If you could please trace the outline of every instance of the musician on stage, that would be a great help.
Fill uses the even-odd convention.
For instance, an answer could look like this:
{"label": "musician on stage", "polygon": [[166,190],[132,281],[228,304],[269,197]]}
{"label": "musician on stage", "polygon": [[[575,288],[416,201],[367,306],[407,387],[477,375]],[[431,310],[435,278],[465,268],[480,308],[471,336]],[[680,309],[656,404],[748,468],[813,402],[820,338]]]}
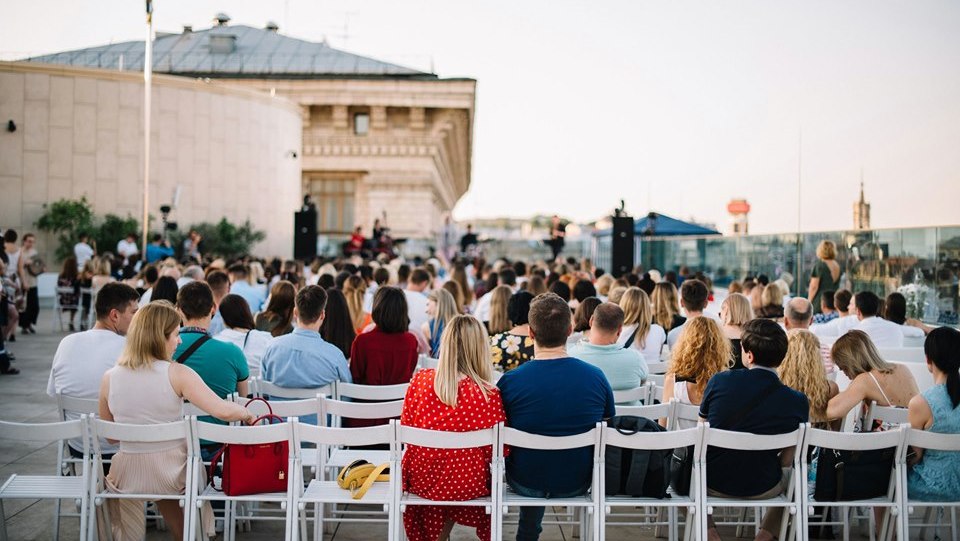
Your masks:
{"label": "musician on stage", "polygon": [[565,243],[566,226],[556,214],[552,218],[552,223],[550,237],[550,245],[552,250],[553,260],[557,259],[562,251]]}

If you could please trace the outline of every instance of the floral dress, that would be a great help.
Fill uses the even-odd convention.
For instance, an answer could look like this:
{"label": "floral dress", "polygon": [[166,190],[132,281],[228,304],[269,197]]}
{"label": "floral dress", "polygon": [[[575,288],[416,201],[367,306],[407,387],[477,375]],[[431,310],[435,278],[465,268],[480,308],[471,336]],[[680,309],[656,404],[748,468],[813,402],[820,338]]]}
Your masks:
{"label": "floral dress", "polygon": [[492,363],[501,370],[505,372],[516,368],[525,362],[532,359],[534,355],[534,342],[531,337],[512,334],[508,332],[504,332],[495,335],[491,337],[491,349]]}
{"label": "floral dress", "polygon": [[[490,495],[492,448],[488,446],[465,449],[437,449],[409,445],[402,459],[402,487],[405,492],[435,501],[465,501]],[[457,407],[451,407],[441,402],[434,390],[435,369],[425,369],[415,374],[406,393],[401,419],[403,425],[433,430],[456,432],[467,432],[489,428],[506,419],[500,394],[496,387],[491,386],[485,396],[479,387],[469,378],[462,378],[458,385]],[[490,515],[486,514],[483,507],[449,506],[417,506],[407,506],[403,516],[405,531],[410,541],[433,541],[438,538],[446,520],[476,528],[478,537],[482,540],[490,539]]]}

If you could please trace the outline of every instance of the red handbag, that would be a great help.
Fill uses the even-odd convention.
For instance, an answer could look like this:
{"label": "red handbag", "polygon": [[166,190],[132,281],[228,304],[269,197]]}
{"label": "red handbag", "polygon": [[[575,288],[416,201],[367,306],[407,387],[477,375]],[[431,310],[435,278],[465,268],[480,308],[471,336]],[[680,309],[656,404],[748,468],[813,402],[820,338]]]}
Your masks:
{"label": "red handbag", "polygon": [[[222,492],[229,496],[236,496],[287,491],[287,483],[289,452],[289,441],[281,441],[272,443],[256,444],[225,444],[214,456],[211,462],[208,478],[212,480],[217,465],[222,457],[223,461],[222,474]],[[252,424],[257,424],[264,420],[284,422],[282,418],[273,414],[268,402],[261,398],[249,400],[246,406],[255,401],[264,401],[271,412],[260,417]]]}

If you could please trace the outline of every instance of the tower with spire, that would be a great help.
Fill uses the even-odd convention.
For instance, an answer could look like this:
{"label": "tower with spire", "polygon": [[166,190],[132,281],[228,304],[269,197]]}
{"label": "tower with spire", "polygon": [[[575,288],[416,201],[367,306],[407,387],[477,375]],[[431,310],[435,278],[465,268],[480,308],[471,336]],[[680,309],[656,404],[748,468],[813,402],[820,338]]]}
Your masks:
{"label": "tower with spire", "polygon": [[860,194],[859,201],[853,204],[853,225],[855,230],[865,230],[870,229],[870,209],[871,205],[865,201],[863,174],[861,170]]}

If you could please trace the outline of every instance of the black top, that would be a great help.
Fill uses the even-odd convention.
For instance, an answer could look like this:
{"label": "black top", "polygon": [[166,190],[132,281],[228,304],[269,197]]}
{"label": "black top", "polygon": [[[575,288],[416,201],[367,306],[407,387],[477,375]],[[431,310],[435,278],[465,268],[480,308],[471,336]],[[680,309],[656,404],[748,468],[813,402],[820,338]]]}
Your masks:
{"label": "black top", "polygon": [[740,339],[734,339],[730,339],[731,344],[732,356],[734,362],[732,368],[733,369],[741,369],[745,368],[742,361],[742,350],[741,343]]}
{"label": "black top", "polygon": [[466,252],[471,245],[476,245],[478,241],[477,235],[473,233],[466,233],[461,237],[460,244],[462,252]]}
{"label": "black top", "polygon": [[[664,328],[664,332],[668,332],[673,329],[683,325],[686,321],[686,317],[681,316],[678,314],[674,314],[670,325],[668,328]],[[657,321],[655,319],[651,321],[653,324],[657,324]]]}
{"label": "black top", "polygon": [[[760,367],[747,370],[733,370],[721,372],[713,376],[706,387],[700,409],[700,416],[706,419],[712,428],[769,435],[787,433],[797,429],[799,424],[807,422],[809,411],[808,401],[805,395],[782,384],[774,371]],[[762,494],[778,484],[782,476],[779,455],[779,451],[736,451],[710,447],[707,454],[707,487],[727,495],[737,497],[747,497]],[[772,384],[775,388],[747,412],[743,413],[739,419],[734,418],[747,406],[768,389]],[[743,475],[747,470],[752,474]]]}
{"label": "black top", "polygon": [[769,305],[761,307],[756,313],[757,318],[773,319],[779,319],[784,317],[784,309],[782,305]]}

